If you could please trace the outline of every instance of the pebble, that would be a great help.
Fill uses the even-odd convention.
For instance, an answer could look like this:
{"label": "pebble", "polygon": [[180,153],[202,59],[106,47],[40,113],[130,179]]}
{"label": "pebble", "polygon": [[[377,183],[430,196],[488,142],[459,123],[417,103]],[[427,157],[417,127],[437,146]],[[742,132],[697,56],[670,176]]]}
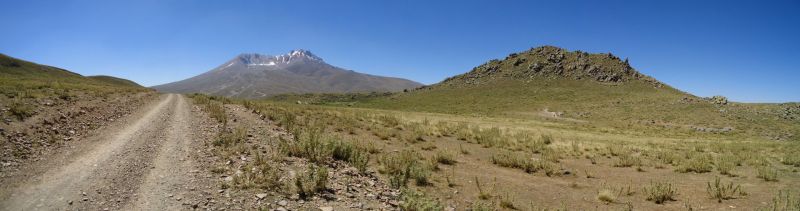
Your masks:
{"label": "pebble", "polygon": [[287,206],[288,204],[289,203],[285,200],[282,200],[276,203],[280,206]]}
{"label": "pebble", "polygon": [[335,209],[332,207],[319,207],[319,210],[322,211],[332,211]]}

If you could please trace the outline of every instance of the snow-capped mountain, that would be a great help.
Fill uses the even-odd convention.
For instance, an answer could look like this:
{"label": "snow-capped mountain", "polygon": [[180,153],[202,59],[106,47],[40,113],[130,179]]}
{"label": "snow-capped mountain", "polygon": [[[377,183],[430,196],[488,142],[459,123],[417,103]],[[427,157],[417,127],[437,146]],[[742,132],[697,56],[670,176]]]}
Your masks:
{"label": "snow-capped mountain", "polygon": [[222,96],[252,98],[265,97],[277,94],[290,93],[333,93],[356,92],[385,91],[396,91],[421,86],[422,84],[405,79],[370,75],[344,69],[327,64],[319,57],[306,50],[294,50],[286,54],[274,56],[250,53],[240,55],[207,72],[197,76],[176,82],[156,86],[152,87],[163,92],[190,93],[203,93]]}

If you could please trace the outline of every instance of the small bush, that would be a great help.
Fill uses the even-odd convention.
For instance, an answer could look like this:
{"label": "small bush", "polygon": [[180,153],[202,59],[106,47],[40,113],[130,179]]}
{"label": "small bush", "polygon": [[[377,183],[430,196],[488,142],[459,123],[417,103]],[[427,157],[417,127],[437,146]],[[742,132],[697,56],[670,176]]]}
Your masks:
{"label": "small bush", "polygon": [[326,166],[319,167],[314,164],[310,164],[305,172],[298,173],[295,178],[295,186],[300,197],[305,199],[314,195],[319,192],[323,191],[327,189],[328,177],[328,170]]}
{"label": "small bush", "polygon": [[694,172],[699,173],[703,173],[710,172],[713,167],[713,161],[710,155],[697,155],[690,159],[684,160],[676,170],[678,172],[683,173]]}
{"label": "small bush", "polygon": [[20,120],[24,120],[29,117],[33,116],[35,114],[35,110],[34,107],[28,104],[18,101],[13,101],[9,106],[9,112],[18,119]]}
{"label": "small bush", "polygon": [[759,209],[761,211],[796,211],[800,210],[800,195],[795,192],[789,190],[787,191],[779,191],[773,198],[771,203],[767,206]]}
{"label": "small bush", "polygon": [[401,192],[401,196],[402,202],[400,206],[401,210],[412,211],[429,211],[444,210],[444,207],[436,200],[428,197],[424,194],[420,192],[409,189],[403,189]]}
{"label": "small bush", "polygon": [[761,178],[765,181],[778,181],[778,171],[769,166],[762,166],[757,168],[757,178]]}
{"label": "small bush", "polygon": [[534,173],[537,169],[533,162],[528,158],[519,154],[511,152],[501,153],[493,155],[492,160],[493,164],[503,167],[521,169],[528,173]]}
{"label": "small bush", "polygon": [[294,141],[283,140],[279,142],[279,148],[285,155],[309,159],[309,161],[321,164],[331,157],[332,159],[330,146],[331,141],[327,139],[329,137],[323,137],[321,131],[322,129],[315,127],[309,127],[302,130],[295,130],[294,135]]}
{"label": "small bush", "polygon": [[800,152],[793,152],[795,153],[786,152],[781,162],[782,163],[786,165],[791,165],[795,167],[800,167]]}
{"label": "small bush", "polygon": [[656,182],[658,183],[653,183],[649,186],[644,188],[644,192],[648,195],[647,196],[646,200],[655,202],[657,204],[661,204],[668,201],[674,201],[676,194],[676,189],[670,183],[664,182]]}
{"label": "small bush", "polygon": [[451,153],[447,151],[438,151],[435,156],[434,159],[439,163],[446,165],[453,165],[457,163],[457,162],[454,157],[453,153]]}
{"label": "small bush", "polygon": [[555,163],[550,162],[543,160],[538,160],[534,162],[534,165],[536,170],[544,172],[545,175],[549,177],[554,176],[560,175],[559,168]]}
{"label": "small bush", "polygon": [[212,143],[212,145],[220,147],[227,148],[238,144],[243,143],[246,138],[247,129],[243,127],[238,127],[230,131],[226,131],[219,133],[216,139]]}
{"label": "small bush", "polygon": [[737,194],[739,196],[747,195],[746,194],[739,185],[734,185],[732,182],[726,185],[721,183],[720,179],[721,178],[717,177],[714,182],[708,182],[707,187],[707,191],[711,197],[711,198],[716,199],[720,204],[724,200],[732,199],[736,198]]}
{"label": "small bush", "polygon": [[399,153],[394,153],[383,157],[380,161],[382,165],[381,172],[389,175],[390,185],[395,188],[405,187],[410,179],[415,179],[418,185],[425,185],[429,183],[428,178],[431,174],[430,167],[425,165],[419,161],[421,156],[415,151],[406,150]]}
{"label": "small bush", "polygon": [[477,143],[482,145],[483,146],[488,148],[489,147],[498,146],[498,144],[502,138],[502,131],[497,127],[492,127],[494,128],[484,129],[480,129],[476,128],[474,132],[474,138]]}
{"label": "small bush", "polygon": [[612,203],[616,201],[616,196],[613,191],[607,189],[603,189],[598,192],[597,199],[604,202],[611,203]]}
{"label": "small bush", "polygon": [[366,172],[369,159],[369,154],[366,149],[359,147],[355,146],[353,143],[340,140],[336,140],[329,143],[331,150],[331,154],[333,159],[347,162],[357,169],[362,172]]}
{"label": "small bush", "polygon": [[641,166],[642,164],[641,158],[637,156],[629,154],[622,154],[618,156],[618,157],[614,162],[613,166],[616,167],[624,167]]}
{"label": "small bush", "polygon": [[716,159],[715,165],[718,171],[723,175],[733,176],[735,175],[731,172],[735,167],[737,165],[735,160],[735,156],[731,155],[722,155]]}

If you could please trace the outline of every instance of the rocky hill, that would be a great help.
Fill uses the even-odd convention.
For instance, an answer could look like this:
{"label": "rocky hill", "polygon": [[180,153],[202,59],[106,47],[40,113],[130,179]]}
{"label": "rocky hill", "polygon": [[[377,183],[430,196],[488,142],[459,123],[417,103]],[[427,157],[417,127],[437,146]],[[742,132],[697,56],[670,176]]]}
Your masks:
{"label": "rocky hill", "polygon": [[188,93],[200,93],[230,97],[257,98],[287,93],[338,93],[384,91],[398,91],[418,87],[423,84],[404,79],[371,75],[343,69],[326,63],[319,57],[306,50],[295,50],[283,55],[272,56],[257,54],[242,54],[207,72],[191,78],[171,83],[156,86],[152,87],[163,92]]}
{"label": "rocky hill", "polygon": [[658,87],[662,86],[662,83],[650,77],[640,73],[630,66],[626,58],[624,61],[610,53],[601,54],[578,51],[569,51],[555,46],[542,46],[518,53],[513,53],[502,60],[492,60],[477,67],[466,73],[446,79],[441,84],[449,85],[466,84],[478,84],[489,78],[511,78],[522,79],[563,78],[579,80],[592,80],[607,83],[621,83],[634,80],[644,81]]}

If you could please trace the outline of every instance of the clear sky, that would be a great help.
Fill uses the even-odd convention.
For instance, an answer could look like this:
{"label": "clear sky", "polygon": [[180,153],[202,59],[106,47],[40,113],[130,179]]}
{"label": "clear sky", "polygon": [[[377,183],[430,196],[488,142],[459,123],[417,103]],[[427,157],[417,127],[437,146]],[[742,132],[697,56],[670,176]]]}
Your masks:
{"label": "clear sky", "polygon": [[489,60],[541,45],[554,45],[573,50],[614,54],[629,59],[634,68],[677,88],[700,96],[723,95],[735,101],[754,102],[800,102],[800,1],[551,1],[472,1],[468,0],[436,1],[430,0],[408,1],[291,0],[279,1],[144,0],[130,1],[104,0],[91,1],[51,0],[0,0],[0,53],[35,62],[64,68],[86,75],[104,74],[126,78],[148,86],[184,79],[209,70],[243,52],[282,54],[294,49],[307,49],[333,65],[370,74],[402,77],[429,84],[438,82],[449,76],[462,73]]}

